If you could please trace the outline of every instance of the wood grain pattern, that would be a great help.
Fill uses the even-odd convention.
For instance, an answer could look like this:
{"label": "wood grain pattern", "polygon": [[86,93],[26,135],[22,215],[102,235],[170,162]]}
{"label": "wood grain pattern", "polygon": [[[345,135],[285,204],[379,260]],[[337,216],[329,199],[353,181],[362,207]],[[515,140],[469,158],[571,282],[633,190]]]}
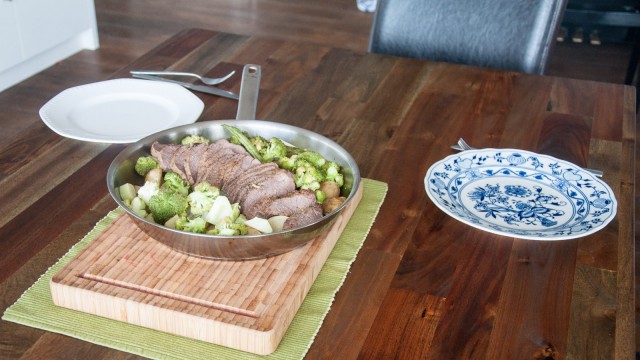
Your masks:
{"label": "wood grain pattern", "polygon": [[614,272],[586,266],[579,265],[576,267],[569,326],[569,341],[567,351],[567,358],[576,358],[583,354],[614,354],[614,343],[613,339],[615,335],[616,281]]}
{"label": "wood grain pattern", "polygon": [[50,285],[53,300],[56,305],[254,353],[264,355],[275,351],[301,303],[359,203],[363,192],[362,183],[354,198],[338,217],[329,230],[306,245],[281,255],[253,261],[218,261],[189,256],[175,251],[152,239],[136,226],[128,214],[121,214],[84,249],[52,278]]}
{"label": "wood grain pattern", "polygon": [[[101,67],[84,69],[66,83],[54,81],[71,63],[92,57],[86,53],[49,71],[50,84],[27,82],[10,95],[35,109],[56,92],[82,81],[127,76],[128,70],[147,68],[187,68],[218,75],[247,63],[261,64],[263,73],[257,117],[304,127],[336,140],[356,158],[363,176],[387,182],[390,190],[375,223],[306,357],[310,359],[384,358],[390,356],[436,358],[474,358],[633,359],[635,347],[635,248],[634,243],[636,148],[635,88],[625,86],[546,76],[538,76],[370,54],[363,47],[333,46],[323,33],[300,22],[293,23],[301,31],[308,31],[314,41],[295,41],[299,34],[260,37],[240,30],[232,34],[199,29],[186,30],[169,39],[158,27],[132,34],[160,46],[137,48]],[[617,216],[605,229],[582,239],[553,242],[526,241],[484,233],[447,216],[430,201],[424,191],[423,177],[430,165],[453,152],[449,148],[460,136],[476,147],[506,147],[545,152],[585,166],[602,169],[619,202]],[[73,143],[45,130],[35,114],[9,106],[13,114],[25,114],[24,123],[7,125],[7,133],[0,133],[1,147],[0,182],[9,186],[2,196],[12,204],[0,203],[0,212],[9,215],[0,226],[0,282],[4,308],[14,301],[61,252],[92,227],[91,220],[108,211],[104,178],[106,169],[121,147]],[[78,342],[5,322],[0,322],[0,357],[14,358],[44,354],[125,355],[86,343],[76,352]],[[236,101],[198,94],[206,105],[200,120],[235,118]],[[19,181],[40,173],[51,180],[40,193],[31,190],[15,199],[10,197]],[[125,27],[110,27],[105,36],[110,51],[132,46],[136,41],[116,36]],[[102,3],[104,20],[115,24],[117,17],[109,1]],[[336,10],[323,10],[311,23],[336,23],[327,16]],[[23,92],[28,85],[47,95],[35,100]],[[233,79],[223,86],[237,92],[240,79]],[[161,15],[151,8],[145,19],[161,19]],[[45,172],[51,166],[64,170],[58,175]],[[134,14],[126,21],[142,21],[143,14]],[[39,145],[28,142],[28,134],[38,137]],[[37,217],[54,212],[56,219]],[[0,113],[0,122],[8,122]]]}

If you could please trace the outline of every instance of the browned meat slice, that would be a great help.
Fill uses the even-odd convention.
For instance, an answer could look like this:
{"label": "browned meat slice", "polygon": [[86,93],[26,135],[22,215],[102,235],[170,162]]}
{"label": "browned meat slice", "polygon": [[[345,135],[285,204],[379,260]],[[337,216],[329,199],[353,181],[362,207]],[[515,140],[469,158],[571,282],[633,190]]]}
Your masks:
{"label": "browned meat slice", "polygon": [[[222,186],[223,182],[233,174],[226,175],[226,170],[230,170],[224,163],[233,160],[245,159],[242,169],[245,169],[251,166],[261,163],[249,155],[241,146],[230,143],[223,139],[209,145],[207,149],[202,156],[198,165],[198,175],[195,179],[196,182],[207,181],[216,186]],[[225,171],[220,173],[221,168]],[[215,184],[210,182],[215,180]]]}
{"label": "browned meat slice", "polygon": [[[219,180],[230,179],[236,176],[238,172],[260,163],[258,160],[253,159],[242,146],[230,143],[225,138],[208,145],[198,144],[192,147],[185,146],[180,144],[161,144],[155,141],[151,147],[151,155],[155,157],[159,162],[161,168],[166,171],[172,171],[178,173],[180,176],[191,184],[204,181],[208,178],[213,178]],[[220,174],[218,178],[214,174],[210,174],[210,171],[220,165],[219,163],[227,160],[232,161],[239,167],[225,167],[225,174]],[[231,158],[228,158],[229,155],[235,155]],[[221,186],[221,183],[212,185]]]}
{"label": "browned meat slice", "polygon": [[174,156],[180,145],[170,144],[161,144],[156,141],[152,144],[151,149],[151,155],[158,161],[161,168],[166,171],[170,169],[170,164],[171,160]]}
{"label": "browned meat slice", "polygon": [[273,197],[265,198],[257,202],[254,207],[246,210],[244,215],[248,218],[258,217],[263,218],[269,218],[278,215],[290,216],[307,208],[314,205],[316,202],[315,192],[310,190],[297,190],[283,196],[275,198]]}
{"label": "browned meat slice", "polygon": [[226,149],[230,150],[235,153],[240,154],[250,155],[243,146],[231,143],[225,139],[220,139],[213,143],[212,145],[219,146]]}
{"label": "browned meat slice", "polygon": [[204,144],[197,144],[189,149],[189,153],[186,157],[185,167],[185,172],[187,179],[190,184],[195,184],[198,177],[198,165],[200,161],[208,146]]}
{"label": "browned meat slice", "polygon": [[[208,158],[204,161],[202,170],[204,171],[197,182],[205,181],[213,185],[221,188],[223,184],[224,174],[223,170],[226,168],[227,164],[230,160],[235,155],[231,153],[227,153],[225,154],[216,154],[215,156]],[[204,154],[207,156],[207,153]]]}
{"label": "browned meat slice", "polygon": [[204,181],[207,176],[213,165],[211,159],[216,158],[216,154],[219,150],[219,147],[215,146],[212,144],[207,146],[207,148],[202,155],[197,165],[198,173],[196,179],[195,177],[195,182],[198,183]]}
{"label": "browned meat slice", "polygon": [[247,189],[245,193],[241,195],[239,201],[241,208],[246,212],[250,212],[257,202],[267,197],[281,197],[295,190],[295,185],[293,180],[293,176],[289,171],[280,169],[278,169],[263,176],[255,179]]}
{"label": "browned meat slice", "polygon": [[323,217],[322,209],[321,205],[317,203],[309,207],[290,216],[284,223],[283,230],[287,230],[296,228],[305,225],[312,223],[319,219]]}
{"label": "browned meat slice", "polygon": [[158,160],[160,167],[165,171],[172,171],[177,173],[184,179],[192,183],[189,179],[186,173],[186,165],[192,152],[192,148],[178,144],[161,144],[157,142],[154,142],[151,147],[151,155]]}
{"label": "browned meat slice", "polygon": [[262,177],[266,174],[275,172],[279,167],[274,163],[265,163],[263,164],[259,164],[254,167],[249,168],[244,172],[240,174],[230,182],[226,183],[222,189],[223,193],[233,202],[239,202],[240,197],[248,188],[252,186],[254,179]]}
{"label": "browned meat slice", "polygon": [[244,172],[248,169],[256,166],[261,164],[260,162],[249,155],[243,154],[234,153],[227,157],[226,162],[220,170],[222,177],[222,186],[236,178],[239,175]]}
{"label": "browned meat slice", "polygon": [[170,162],[169,170],[174,172],[178,174],[183,179],[187,179],[185,171],[185,162],[186,156],[189,152],[190,148],[186,146],[178,145],[178,147],[174,154],[174,155]]}

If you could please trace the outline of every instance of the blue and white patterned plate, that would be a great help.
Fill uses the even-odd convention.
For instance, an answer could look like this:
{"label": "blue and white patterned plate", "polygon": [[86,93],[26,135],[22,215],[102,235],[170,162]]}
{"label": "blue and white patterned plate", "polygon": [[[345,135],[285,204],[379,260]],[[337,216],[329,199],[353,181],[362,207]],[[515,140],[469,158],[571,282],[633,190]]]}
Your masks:
{"label": "blue and white patterned plate", "polygon": [[446,157],[429,168],[424,181],[427,194],[444,212],[468,225],[497,234],[530,240],[564,240],[586,236],[604,228],[615,216],[618,202],[609,186],[574,164],[548,156],[516,149],[481,149],[466,151]]}

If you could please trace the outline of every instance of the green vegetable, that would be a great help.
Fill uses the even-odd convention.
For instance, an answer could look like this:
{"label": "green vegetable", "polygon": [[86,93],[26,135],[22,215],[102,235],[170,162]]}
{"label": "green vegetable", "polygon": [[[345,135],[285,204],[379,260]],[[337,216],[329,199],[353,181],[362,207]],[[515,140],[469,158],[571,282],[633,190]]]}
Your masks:
{"label": "green vegetable", "polygon": [[193,146],[197,144],[210,144],[211,141],[209,139],[199,135],[188,135],[181,140],[181,144],[184,145],[189,146]]}
{"label": "green vegetable", "polygon": [[167,172],[164,176],[163,188],[171,191],[179,193],[185,196],[189,194],[190,185],[178,174],[174,172]]}
{"label": "green vegetable", "polygon": [[202,218],[201,217],[197,217],[192,219],[187,219],[182,225],[181,223],[182,230],[189,232],[198,233],[206,233],[206,229],[207,225],[206,221]]}
{"label": "green vegetable", "polygon": [[241,212],[239,203],[235,203],[231,205],[232,212],[231,213],[230,220],[234,222],[235,222],[238,217],[240,216]]}
{"label": "green vegetable", "polygon": [[214,201],[220,194],[220,190],[216,187],[211,185],[207,182],[202,182],[194,185],[193,190],[188,196],[191,214],[196,215],[203,215],[209,212],[209,211],[213,205]]}
{"label": "green vegetable", "polygon": [[288,157],[292,157],[293,155],[297,155],[301,153],[307,151],[303,148],[301,148],[293,146],[288,146],[287,144],[286,149],[286,156]]}
{"label": "green vegetable", "polygon": [[277,161],[278,166],[283,169],[293,172],[296,166],[297,155],[293,155],[289,157],[282,157],[279,159]]}
{"label": "green vegetable", "polygon": [[229,125],[223,124],[222,126],[231,133],[231,138],[228,140],[233,143],[237,143],[243,146],[253,157],[263,163],[262,157],[258,151],[255,146],[250,140],[246,134],[239,129],[235,127]]}
{"label": "green vegetable", "polygon": [[151,197],[147,204],[155,222],[160,224],[164,224],[168,220],[175,215],[181,215],[186,212],[188,205],[188,201],[186,196],[180,193],[167,190],[168,189],[163,189]]}
{"label": "green vegetable", "polygon": [[262,158],[264,162],[276,161],[282,158],[286,157],[286,146],[283,141],[277,138],[271,138],[266,146],[260,151]]}
{"label": "green vegetable", "polygon": [[306,160],[314,166],[318,168],[321,168],[327,162],[325,158],[320,154],[314,151],[305,151],[299,154],[298,155],[298,159]]}
{"label": "green vegetable", "polygon": [[159,167],[159,164],[156,159],[151,156],[142,156],[137,159],[135,166],[134,165],[135,170],[139,175],[144,176],[151,170]]}
{"label": "green vegetable", "polygon": [[216,225],[216,229],[218,230],[218,234],[227,236],[246,235],[248,232],[247,226],[243,223],[239,223],[233,222],[229,217],[222,222]]}
{"label": "green vegetable", "polygon": [[243,224],[245,223],[247,219],[246,219],[245,215],[241,214],[239,214],[239,216],[233,221],[238,224]]}
{"label": "green vegetable", "polygon": [[[242,145],[238,137],[232,134],[228,139],[228,141],[234,144],[238,145]],[[247,131],[240,131],[243,135],[249,139],[250,136],[249,135]],[[223,126],[224,128],[224,125]]]}
{"label": "green vegetable", "polygon": [[136,196],[136,191],[135,186],[129,183],[126,183],[118,188],[119,195],[121,200],[126,203],[130,203]]}
{"label": "green vegetable", "polygon": [[146,210],[146,203],[139,197],[135,197],[131,202],[131,209],[136,210]]}
{"label": "green vegetable", "polygon": [[322,204],[325,200],[326,199],[326,195],[322,190],[318,189],[319,190],[315,190],[316,200],[318,203]]}
{"label": "green vegetable", "polygon": [[254,146],[258,152],[262,153],[264,150],[268,145],[268,144],[267,140],[260,136],[254,136],[249,139]]}
{"label": "green vegetable", "polygon": [[325,174],[325,181],[332,181],[336,183],[341,187],[344,185],[344,176],[341,172],[340,166],[334,162],[330,161],[325,163],[322,167],[322,169]]}
{"label": "green vegetable", "polygon": [[322,172],[306,160],[296,160],[296,168],[294,172],[294,181],[297,188],[302,189],[313,190],[317,190],[320,188],[320,184],[324,179]]}

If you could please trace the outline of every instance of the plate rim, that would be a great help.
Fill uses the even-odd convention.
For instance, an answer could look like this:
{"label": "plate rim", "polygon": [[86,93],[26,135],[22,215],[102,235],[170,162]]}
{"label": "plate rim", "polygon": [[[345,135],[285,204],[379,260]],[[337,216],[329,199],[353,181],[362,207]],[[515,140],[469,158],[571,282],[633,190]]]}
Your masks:
{"label": "plate rim", "polygon": [[[153,133],[169,128],[189,124],[197,121],[204,109],[204,102],[193,93],[179,85],[170,83],[128,78],[118,78],[84,84],[68,88],[63,90],[49,100],[40,108],[39,113],[40,117],[45,125],[60,136],[83,141],[102,143],[125,144],[135,142]],[[163,95],[162,92],[156,92],[152,95],[162,97],[167,101],[172,102],[181,113],[185,115],[186,119],[171,122],[168,126],[159,129],[155,129],[148,134],[137,136],[92,136],[88,133],[84,132],[74,133],[61,128],[59,122],[52,117],[50,112],[52,108],[61,102],[66,101],[68,96],[82,96],[82,92],[87,91],[96,91],[95,89],[105,87],[113,94],[129,92],[138,92],[143,88],[169,89],[173,92],[172,96]],[[182,101],[190,102],[186,106],[182,106],[174,99],[176,93],[182,96]],[[136,87],[140,88],[132,91],[132,87]],[[121,85],[121,89],[117,88]]]}
{"label": "plate rim", "polygon": [[[480,148],[451,154],[435,162],[428,168],[424,178],[424,183],[425,191],[432,202],[441,210],[446,214],[456,220],[480,230],[507,237],[518,239],[541,241],[559,241],[576,239],[591,235],[603,229],[616,217],[618,201],[612,188],[605,182],[583,168],[569,161],[563,160],[550,155],[542,154],[522,149],[508,148]],[[587,176],[590,180],[594,181],[608,190],[612,200],[611,210],[611,214],[601,223],[589,230],[578,234],[546,237],[533,236],[516,234],[498,230],[469,221],[450,211],[446,206],[442,205],[429,188],[431,175],[438,165],[451,161],[463,154],[471,154],[486,153],[488,152],[494,153],[501,152],[515,152],[538,157],[561,163],[567,167],[572,167],[583,176]],[[557,176],[544,171],[546,173],[552,176]]]}

